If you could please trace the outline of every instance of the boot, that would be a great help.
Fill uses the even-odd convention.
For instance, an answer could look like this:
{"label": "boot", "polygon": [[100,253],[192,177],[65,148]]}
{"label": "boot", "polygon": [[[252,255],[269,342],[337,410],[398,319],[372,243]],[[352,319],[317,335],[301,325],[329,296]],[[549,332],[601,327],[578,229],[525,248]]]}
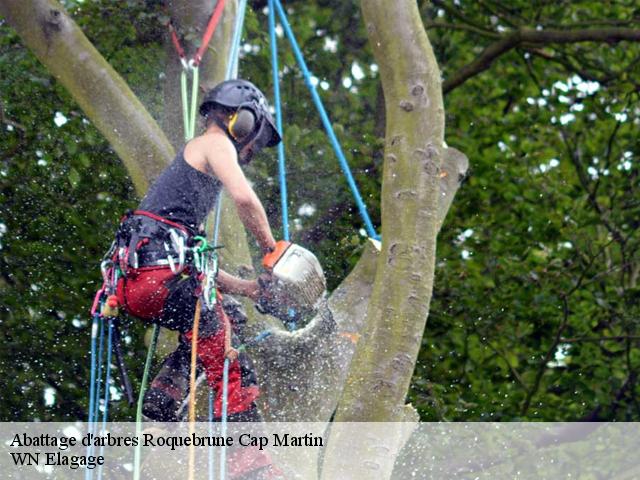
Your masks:
{"label": "boot", "polygon": [[[165,422],[173,422],[180,421],[185,413],[186,399],[189,393],[190,383],[191,348],[190,332],[180,335],[178,348],[166,357],[158,373],[145,393],[143,404],[143,415],[152,421]],[[219,329],[217,320],[214,313],[203,309],[201,319],[201,323],[199,335],[199,342],[215,334]],[[197,383],[204,378],[204,369],[199,355],[196,367],[196,373]]]}
{"label": "boot", "polygon": [[[150,421],[169,422],[179,421],[178,412],[189,392],[191,348],[189,343],[181,336],[177,349],[166,357],[158,373],[145,393],[143,407],[143,413]],[[201,367],[197,373],[201,375]]]}

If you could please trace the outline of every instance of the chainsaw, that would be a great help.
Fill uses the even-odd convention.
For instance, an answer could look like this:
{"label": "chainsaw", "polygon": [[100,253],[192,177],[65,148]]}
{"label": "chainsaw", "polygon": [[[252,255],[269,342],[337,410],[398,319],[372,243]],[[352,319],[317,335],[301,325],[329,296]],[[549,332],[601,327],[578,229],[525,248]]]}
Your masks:
{"label": "chainsaw", "polygon": [[319,302],[326,294],[326,281],[321,265],[313,253],[299,245],[286,241],[278,241],[275,249],[263,257],[263,266],[269,274],[268,280],[259,279],[264,294],[256,306],[260,312],[270,314],[282,320],[289,325],[300,327],[310,320],[317,312]]}

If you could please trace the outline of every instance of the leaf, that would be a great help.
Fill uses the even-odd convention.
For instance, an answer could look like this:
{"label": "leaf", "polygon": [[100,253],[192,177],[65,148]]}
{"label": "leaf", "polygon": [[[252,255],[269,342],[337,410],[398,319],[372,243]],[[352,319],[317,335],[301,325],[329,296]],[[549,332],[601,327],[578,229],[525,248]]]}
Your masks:
{"label": "leaf", "polygon": [[68,179],[72,187],[72,188],[76,188],[79,184],[81,179],[79,172],[74,168],[71,168],[68,175]]}

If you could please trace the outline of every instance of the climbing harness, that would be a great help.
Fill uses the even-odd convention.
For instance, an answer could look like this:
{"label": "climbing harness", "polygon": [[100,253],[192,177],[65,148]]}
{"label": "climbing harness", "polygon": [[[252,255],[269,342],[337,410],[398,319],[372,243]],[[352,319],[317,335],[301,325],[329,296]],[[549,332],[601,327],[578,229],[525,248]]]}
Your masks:
{"label": "climbing harness", "polygon": [[114,258],[112,260],[117,263],[121,273],[125,275],[129,270],[144,267],[168,266],[174,275],[181,273],[186,265],[189,240],[195,235],[182,225],[150,212],[142,210],[129,210],[121,219],[120,225],[116,234]]}

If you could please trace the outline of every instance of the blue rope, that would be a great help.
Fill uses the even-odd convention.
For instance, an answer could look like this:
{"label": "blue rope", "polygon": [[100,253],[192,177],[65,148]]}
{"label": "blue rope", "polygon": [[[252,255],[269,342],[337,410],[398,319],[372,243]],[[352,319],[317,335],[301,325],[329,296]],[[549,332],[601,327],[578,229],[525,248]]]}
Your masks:
{"label": "blue rope", "polygon": [[[104,320],[99,314],[95,314],[94,318],[94,322],[92,326],[92,370],[91,374],[92,380],[92,386],[90,394],[90,421],[88,425],[88,432],[95,434],[96,428],[96,422],[99,416],[100,392],[104,344]],[[98,352],[95,356],[95,330],[99,330],[98,342]],[[85,479],[90,480],[93,476],[93,471],[88,469],[85,474]],[[91,456],[93,452],[93,446],[90,444],[87,449],[87,455]],[[93,402],[91,399],[91,393],[93,393]]]}
{"label": "blue rope", "polygon": [[98,344],[97,370],[96,385],[96,397],[94,407],[95,410],[93,415],[94,423],[91,425],[94,425],[92,432],[95,432],[95,422],[99,417],[99,410],[101,393],[102,371],[104,351],[104,320],[101,316],[99,319],[99,324],[100,328]]}
{"label": "blue rope", "polygon": [[[209,410],[208,414],[209,428],[209,436],[213,438],[213,427],[214,393],[211,388],[209,391]],[[210,447],[208,453],[208,462],[209,480],[215,480],[214,461],[214,451],[212,447]]]}
{"label": "blue rope", "polygon": [[[224,439],[227,434],[227,420],[228,398],[228,384],[229,368],[230,362],[228,358],[225,358],[223,372],[223,388],[222,403],[221,426],[221,435]],[[226,472],[226,442],[224,442],[221,450],[220,471],[220,480],[224,480]]]}
{"label": "blue rope", "polygon": [[[273,85],[274,97],[274,104],[276,115],[276,126],[281,135],[283,134],[281,105],[280,94],[278,68],[277,40],[275,32],[275,13],[273,4],[273,0],[269,0],[268,4],[269,16],[269,26],[272,66]],[[284,240],[289,241],[288,209],[287,194],[286,172],[284,142],[280,142],[277,147],[278,156],[279,179],[281,200],[282,220],[282,230]]]}
{"label": "blue rope", "polygon": [[214,225],[213,240],[213,245],[216,246],[218,245],[219,233],[220,229],[221,209],[223,196],[222,198],[222,190],[221,188],[217,195],[216,204],[216,208]]}
{"label": "blue rope", "polygon": [[113,325],[111,321],[109,321],[108,328],[107,352],[106,367],[106,371],[104,399],[104,406],[102,427],[103,431],[106,427],[108,416],[108,410],[110,395],[109,389],[111,369],[112,350],[113,336]]}
{"label": "blue rope", "polygon": [[[94,420],[94,406],[96,399],[96,390],[95,392],[96,384],[96,342],[98,334],[100,316],[97,312],[93,316],[91,331],[91,347],[90,380],[90,390],[88,416],[88,433],[91,433]],[[85,479],[90,479],[93,473],[88,468],[85,473]],[[91,452],[91,444],[87,448],[87,456],[89,456]]]}
{"label": "blue rope", "polygon": [[334,150],[337,156],[342,170],[346,178],[355,200],[369,236],[372,238],[379,240],[380,236],[377,234],[368,214],[366,206],[360,194],[345,157],[322,102],[314,86],[311,81],[311,74],[307,67],[304,58],[289,24],[285,13],[279,0],[271,0],[275,6],[286,34],[291,44],[295,56],[304,76],[306,85],[309,89],[314,102],[321,118],[324,127]]}
{"label": "blue rope", "polygon": [[[101,433],[104,434],[106,430],[108,417],[108,411],[110,395],[109,387],[110,383],[111,366],[113,335],[113,325],[112,320],[109,320],[108,325],[107,355],[104,401],[104,407]],[[97,475],[99,480],[102,478],[102,465],[100,465],[98,469],[98,473]],[[101,445],[99,455],[103,457],[104,449],[104,445]]]}
{"label": "blue rope", "polygon": [[91,343],[90,378],[90,390],[88,414],[88,424],[91,425],[93,418],[95,398],[95,388],[96,366],[96,342],[98,331],[99,315],[97,312],[93,317],[91,329]]}

